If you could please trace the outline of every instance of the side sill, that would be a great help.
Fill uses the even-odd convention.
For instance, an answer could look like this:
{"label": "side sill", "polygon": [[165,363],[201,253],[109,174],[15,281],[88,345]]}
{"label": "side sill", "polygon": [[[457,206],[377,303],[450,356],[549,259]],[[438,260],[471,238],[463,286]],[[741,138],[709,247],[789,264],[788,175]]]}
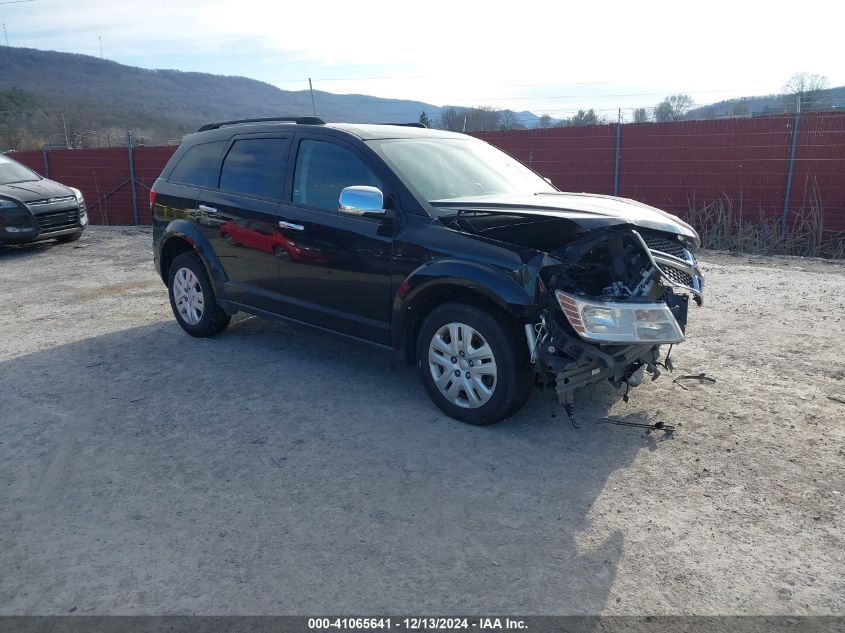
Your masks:
{"label": "side sill", "polygon": [[300,329],[326,335],[381,351],[399,358],[401,355],[401,351],[389,346],[341,332],[268,311],[230,300],[219,300],[220,305],[228,313],[233,314],[239,310],[265,318],[287,324]]}

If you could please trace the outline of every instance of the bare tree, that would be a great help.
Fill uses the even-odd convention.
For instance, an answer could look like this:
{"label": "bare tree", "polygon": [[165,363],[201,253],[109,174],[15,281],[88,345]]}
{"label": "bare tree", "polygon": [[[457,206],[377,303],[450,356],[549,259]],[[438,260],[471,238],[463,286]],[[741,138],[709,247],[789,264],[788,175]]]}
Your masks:
{"label": "bare tree", "polygon": [[0,152],[8,150],[16,150],[20,149],[23,143],[25,136],[24,132],[21,126],[9,124],[9,125],[0,126]]}
{"label": "bare tree", "polygon": [[501,111],[489,106],[480,106],[465,109],[466,121],[466,132],[479,131],[494,131],[501,128]]}
{"label": "bare tree", "polygon": [[655,111],[655,120],[659,122],[674,121],[682,120],[694,105],[693,99],[688,94],[675,94],[667,97],[656,106]]}
{"label": "bare tree", "polygon": [[504,130],[523,129],[526,127],[520,122],[518,114],[511,110],[503,110],[500,114],[500,129]]}
{"label": "bare tree", "polygon": [[827,109],[830,105],[829,98],[824,92],[829,86],[829,79],[824,76],[801,72],[791,76],[784,85],[784,105],[788,111],[794,111],[799,106],[801,111]]}
{"label": "bare tree", "polygon": [[442,109],[440,113],[438,128],[445,130],[459,132],[464,129],[465,118],[465,109],[454,106],[447,106]]}
{"label": "bare tree", "polygon": [[432,122],[427,112],[423,110],[419,116],[418,122],[424,125],[429,128],[433,126]]}
{"label": "bare tree", "polygon": [[488,106],[483,106],[467,108],[454,106],[447,106],[441,110],[439,127],[446,130],[460,132],[491,131],[501,129],[502,111]]}
{"label": "bare tree", "polygon": [[536,128],[540,128],[544,129],[547,128],[551,128],[553,123],[552,118],[549,114],[544,114],[540,116],[536,124]]}
{"label": "bare tree", "polygon": [[634,123],[642,123],[650,121],[650,117],[648,111],[644,108],[639,108],[634,111],[633,116]]}

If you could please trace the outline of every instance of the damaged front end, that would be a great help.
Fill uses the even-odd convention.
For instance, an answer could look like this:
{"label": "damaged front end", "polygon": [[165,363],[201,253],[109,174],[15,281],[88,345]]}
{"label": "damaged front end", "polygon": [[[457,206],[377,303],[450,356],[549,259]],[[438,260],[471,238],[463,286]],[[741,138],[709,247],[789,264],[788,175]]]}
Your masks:
{"label": "damaged front end", "polygon": [[525,329],[532,362],[539,380],[548,388],[553,385],[562,404],[572,404],[575,389],[606,379],[616,387],[629,387],[639,386],[647,371],[655,380],[660,374],[660,367],[671,370],[668,354],[661,362],[661,346],[683,342],[690,299],[702,305],[704,281],[692,251],[693,245],[677,235],[628,226],[594,229],[549,255],[553,262],[541,268],[538,282],[541,311],[539,321],[525,324]]}

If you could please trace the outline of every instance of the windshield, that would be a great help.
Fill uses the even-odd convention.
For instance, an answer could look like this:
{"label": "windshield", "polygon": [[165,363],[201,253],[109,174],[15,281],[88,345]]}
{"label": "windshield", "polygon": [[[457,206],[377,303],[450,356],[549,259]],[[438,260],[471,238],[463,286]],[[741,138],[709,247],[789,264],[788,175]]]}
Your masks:
{"label": "windshield", "polygon": [[528,194],[557,191],[553,186],[512,157],[482,141],[467,139],[434,139],[419,138],[387,140],[380,143],[375,147],[387,163],[428,202],[439,200],[501,194]]}
{"label": "windshield", "polygon": [[0,185],[4,185],[21,182],[39,180],[40,178],[37,174],[20,164],[0,154]]}

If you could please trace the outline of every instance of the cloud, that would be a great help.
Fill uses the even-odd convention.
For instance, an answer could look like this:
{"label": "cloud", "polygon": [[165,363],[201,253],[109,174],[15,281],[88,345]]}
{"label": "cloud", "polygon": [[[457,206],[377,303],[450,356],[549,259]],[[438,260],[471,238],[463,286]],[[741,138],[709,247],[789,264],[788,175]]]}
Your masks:
{"label": "cloud", "polygon": [[[732,1],[714,0],[705,5],[679,2],[531,3],[526,5],[485,2],[348,2],[294,3],[238,0],[201,0],[121,2],[86,0],[83,5],[45,1],[3,7],[13,44],[97,54],[97,35],[102,35],[107,58],[159,67],[172,67],[171,59],[209,69],[204,60],[223,60],[224,71],[269,80],[301,79],[317,73],[339,76],[410,75],[409,79],[326,82],[326,90],[368,92],[446,102],[505,104],[518,110],[539,103],[545,110],[564,109],[586,101],[560,96],[581,91],[616,96],[618,105],[657,101],[649,95],[639,98],[626,93],[657,91],[712,94],[714,100],[755,90],[776,91],[790,74],[801,68],[830,76],[833,83],[845,83],[845,71],[839,67],[839,27],[845,14],[842,5],[809,1],[790,19],[774,8]],[[812,4],[824,4],[824,9],[813,10]]]}

